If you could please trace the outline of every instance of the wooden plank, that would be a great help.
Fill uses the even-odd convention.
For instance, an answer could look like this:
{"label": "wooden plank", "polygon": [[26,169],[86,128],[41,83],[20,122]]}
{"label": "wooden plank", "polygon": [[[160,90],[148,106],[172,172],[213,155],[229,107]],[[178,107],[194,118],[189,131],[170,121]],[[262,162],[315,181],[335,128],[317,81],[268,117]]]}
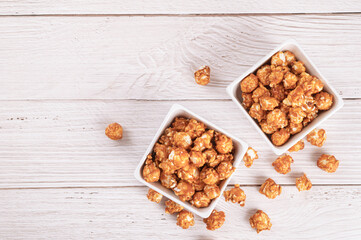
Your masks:
{"label": "wooden plank", "polygon": [[[133,172],[136,167],[173,102],[165,101],[108,101],[104,100],[82,101],[67,101],[3,101],[0,113],[0,188],[43,187],[111,186],[141,186],[133,177]],[[323,148],[314,147],[307,143],[303,151],[292,154],[295,160],[291,173],[284,176],[275,172],[271,164],[277,158],[233,102],[228,101],[182,101],[178,102],[224,129],[245,140],[259,152],[259,158],[250,169],[240,165],[231,183],[250,184],[261,184],[268,176],[283,184],[294,184],[295,178],[306,172],[314,184],[361,184],[360,170],[361,166],[361,150],[358,144],[361,140],[360,100],[346,100],[344,108],[322,125],[327,131],[328,138]],[[323,153],[333,154],[341,161],[337,173],[329,174],[320,170],[316,165],[316,160]],[[113,141],[104,136],[104,130],[108,124],[116,121],[124,126],[124,138],[120,141]]]}
{"label": "wooden plank", "polygon": [[[361,82],[358,78],[361,74],[361,60],[358,54],[361,50],[361,14],[343,15],[301,15],[218,17],[114,17],[4,17],[0,23],[0,71],[1,80],[0,99],[6,100],[13,99],[146,99],[170,100],[175,99],[230,99],[224,90],[230,83],[276,46],[290,37],[295,38],[302,46],[322,72],[344,98],[361,98]],[[204,64],[211,66],[212,82],[206,87],[195,84],[193,77],[194,70]]]}
{"label": "wooden plank", "polygon": [[343,12],[361,12],[361,6],[359,1],[355,0],[340,1],[332,0],[320,0],[318,1],[308,0],[292,2],[285,2],[280,0],[242,1],[230,0],[225,2],[221,2],[214,0],[207,1],[203,0],[197,1],[174,1],[170,2],[162,0],[147,1],[143,0],[139,1],[120,1],[112,0],[108,1],[92,0],[76,0],[72,1],[60,0],[56,1],[44,0],[15,0],[11,1],[0,1],[0,15],[30,15],[53,14],[237,14],[270,13],[320,13]]}
{"label": "wooden plank", "polygon": [[[308,192],[299,193],[294,186],[283,187],[282,195],[272,200],[258,193],[258,187],[242,187],[247,195],[246,206],[242,207],[232,203],[226,203],[222,198],[216,208],[225,212],[226,216],[226,221],[222,227],[215,231],[208,231],[200,218],[195,216],[195,225],[187,230],[182,229],[176,225],[176,216],[164,213],[164,200],[158,205],[146,199],[147,188],[143,187],[138,188],[51,189],[1,190],[0,195],[1,218],[0,225],[0,239],[138,239],[167,239],[181,236],[184,239],[240,239],[304,239],[304,235],[309,239],[361,239],[361,230],[359,226],[361,218],[360,186],[348,187],[314,187]],[[248,219],[257,209],[261,209],[267,213],[271,219],[272,227],[270,231],[264,231],[258,234],[250,227]]]}

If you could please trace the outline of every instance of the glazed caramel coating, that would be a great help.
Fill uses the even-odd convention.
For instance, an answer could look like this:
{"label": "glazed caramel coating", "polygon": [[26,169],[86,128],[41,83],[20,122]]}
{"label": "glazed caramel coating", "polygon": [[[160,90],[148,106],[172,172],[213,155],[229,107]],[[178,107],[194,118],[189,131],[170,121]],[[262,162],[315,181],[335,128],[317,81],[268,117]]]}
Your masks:
{"label": "glazed caramel coating", "polygon": [[318,160],[317,162],[317,166],[321,169],[329,173],[332,173],[336,171],[339,165],[339,161],[332,155],[322,154]]}
{"label": "glazed caramel coating", "polygon": [[105,135],[111,139],[114,140],[120,140],[123,136],[123,129],[121,125],[117,123],[110,123],[105,130]]}
{"label": "glazed caramel coating", "polygon": [[325,142],[327,137],[324,129],[315,129],[307,135],[307,141],[311,143],[311,144],[315,146],[322,147]]}
{"label": "glazed caramel coating", "polygon": [[287,142],[290,137],[290,133],[288,128],[284,128],[282,129],[281,129],[272,134],[271,139],[272,143],[277,146],[281,146]]}
{"label": "glazed caramel coating", "polygon": [[308,81],[305,81],[302,85],[305,95],[311,96],[309,95],[315,94],[321,91],[322,91],[324,85],[323,84],[321,80],[316,77],[312,77],[312,79]]}
{"label": "glazed caramel coating", "polygon": [[259,99],[261,107],[264,110],[272,110],[279,105],[279,102],[276,98],[272,97],[266,97],[264,96]]}
{"label": "glazed caramel coating", "polygon": [[279,51],[281,52],[278,52],[272,56],[271,60],[271,64],[275,66],[287,66],[288,63],[286,61],[286,57],[284,53],[285,52]]}
{"label": "glazed caramel coating", "polygon": [[270,219],[267,214],[262,211],[263,210],[259,210],[249,219],[251,227],[256,229],[258,233],[264,230],[270,230],[272,226]]}
{"label": "glazed caramel coating", "polygon": [[189,119],[184,118],[180,117],[176,117],[171,126],[172,126],[172,128],[176,131],[180,132],[184,132],[186,127],[188,124],[189,123]]}
{"label": "glazed caramel coating", "polygon": [[275,98],[279,101],[280,101],[280,102],[284,100],[286,96],[285,88],[284,88],[283,84],[278,84],[274,86],[270,89],[271,96]]}
{"label": "glazed caramel coating", "polygon": [[311,189],[312,188],[312,184],[310,180],[307,178],[306,174],[302,174],[304,175],[299,178],[296,178],[296,186],[299,192],[300,191],[306,191]]}
{"label": "glazed caramel coating", "polygon": [[219,180],[219,176],[216,170],[212,168],[210,168],[204,167],[201,172],[200,174],[200,178],[204,183],[209,185],[216,184]]}
{"label": "glazed caramel coating", "polygon": [[147,196],[148,200],[152,201],[153,202],[160,203],[161,199],[162,199],[163,195],[159,193],[152,189],[149,189],[148,192]]}
{"label": "glazed caramel coating", "polygon": [[290,72],[287,72],[284,77],[283,82],[284,88],[287,89],[294,89],[297,85],[298,77],[294,74]]}
{"label": "glazed caramel coating", "polygon": [[289,133],[293,135],[298,133],[302,131],[301,130],[303,129],[303,124],[301,123],[295,124],[297,123],[290,123],[288,129],[289,129]]}
{"label": "glazed caramel coating", "polygon": [[289,109],[289,113],[288,116],[290,120],[290,122],[298,124],[303,122],[304,117],[306,117],[306,113],[303,111],[301,107],[292,107]]}
{"label": "glazed caramel coating", "polygon": [[206,195],[209,199],[214,199],[220,196],[220,191],[219,187],[215,184],[211,185],[205,185],[203,190]]}
{"label": "glazed caramel coating", "polygon": [[269,96],[271,95],[268,89],[266,88],[261,84],[259,84],[259,87],[252,92],[252,98],[253,102],[259,102],[259,99],[263,96]]}
{"label": "glazed caramel coating", "polygon": [[287,150],[290,152],[297,152],[303,149],[304,149],[304,147],[305,145],[303,140],[302,139],[299,141],[289,149]]}
{"label": "glazed caramel coating", "polygon": [[181,201],[188,201],[191,199],[195,192],[194,186],[186,181],[182,180],[181,179],[175,188],[173,188],[174,193],[178,196]]}
{"label": "glazed caramel coating", "polygon": [[243,159],[245,166],[249,168],[250,167],[251,167],[255,159],[258,159],[258,155],[256,149],[255,151],[252,147],[248,147],[248,148],[245,155],[244,155]]}
{"label": "glazed caramel coating", "polygon": [[267,116],[267,122],[268,124],[277,128],[283,128],[287,126],[288,125],[288,121],[286,116],[284,112],[283,112],[279,109],[274,109],[274,110],[268,113]]}
{"label": "glazed caramel coating", "polygon": [[293,73],[297,74],[297,75],[302,73],[306,71],[306,69],[303,63],[304,62],[299,61],[295,61],[292,66],[292,69]]}
{"label": "glazed caramel coating", "polygon": [[236,169],[230,161],[223,161],[217,166],[216,170],[219,176],[219,180],[223,180],[226,179],[232,175],[232,174],[235,170]]}
{"label": "glazed caramel coating", "polygon": [[333,103],[333,96],[330,94],[326,92],[321,92],[317,94],[316,93],[315,99],[315,103],[318,109],[321,110],[327,110],[331,108]]}
{"label": "glazed caramel coating", "polygon": [[269,86],[272,87],[273,87],[282,82],[284,75],[284,69],[282,67],[279,67],[272,69],[272,71],[270,75],[269,76],[269,82],[270,82]]}
{"label": "glazed caramel coating", "polygon": [[155,154],[155,161],[159,163],[164,161],[168,159],[169,152],[168,146],[162,144],[156,143],[153,149],[153,150]]}
{"label": "glazed caramel coating", "polygon": [[302,87],[303,86],[298,86],[288,94],[287,98],[284,99],[283,102],[285,104],[288,106],[297,107],[297,106],[301,106],[304,104],[305,100],[305,96],[304,91]]}
{"label": "glazed caramel coating", "polygon": [[199,151],[191,151],[190,154],[190,162],[192,162],[195,166],[200,167],[201,167],[205,164],[207,160],[206,158],[206,154],[203,153]]}
{"label": "glazed caramel coating", "polygon": [[197,178],[197,181],[193,183],[193,185],[195,189],[195,191],[203,191],[205,186],[207,185],[199,178],[198,180]]}
{"label": "glazed caramel coating", "polygon": [[218,154],[215,159],[214,161],[210,162],[209,161],[207,165],[210,167],[214,167],[213,168],[217,166],[220,163],[224,161],[231,161],[232,163],[233,159],[233,155],[231,154]]}
{"label": "glazed caramel coating", "polygon": [[167,146],[172,146],[174,142],[174,135],[176,131],[172,128],[167,128],[162,136],[160,137],[159,142],[161,144],[163,144]]}
{"label": "glazed caramel coating", "polygon": [[223,134],[217,132],[215,135],[215,139],[216,149],[219,153],[224,154],[232,152],[233,148],[233,144],[232,139]]}
{"label": "glazed caramel coating", "polygon": [[277,129],[277,127],[273,126],[269,124],[268,124],[266,120],[262,120],[259,124],[260,124],[262,131],[267,134],[273,134]]}
{"label": "glazed caramel coating", "polygon": [[211,199],[203,192],[196,192],[193,196],[192,200],[190,202],[192,205],[198,208],[201,208],[208,207],[211,201]]}
{"label": "glazed caramel coating", "polygon": [[166,209],[165,207],[165,212],[169,214],[171,214],[182,211],[184,208],[184,207],[178,204],[171,200],[167,200],[166,202],[165,200]]}
{"label": "glazed caramel coating", "polygon": [[177,225],[183,228],[184,229],[188,229],[189,227],[194,225],[194,217],[192,213],[188,211],[183,209],[177,216]]}
{"label": "glazed caramel coating", "polygon": [[218,163],[216,163],[217,153],[214,149],[208,149],[204,151],[203,154],[205,156],[206,162],[208,166],[213,167],[217,165],[218,165],[219,161]]}
{"label": "glazed caramel coating", "polygon": [[258,69],[257,74],[258,79],[262,84],[266,86],[269,85],[269,76],[271,72],[272,72],[271,67],[270,65],[266,65],[262,66],[262,67]]}
{"label": "glazed caramel coating", "polygon": [[252,98],[252,93],[242,93],[242,105],[247,109],[249,109],[252,105],[254,102]]}
{"label": "glazed caramel coating", "polygon": [[226,202],[231,201],[232,203],[236,203],[240,204],[241,207],[245,206],[246,196],[246,195],[243,190],[239,187],[239,184],[235,184],[234,188],[230,189],[231,190],[224,191],[223,196],[224,194],[225,200]]}
{"label": "glazed caramel coating", "polygon": [[196,83],[200,85],[207,85],[210,81],[210,68],[208,66],[204,66],[202,67],[194,73]]}
{"label": "glazed caramel coating", "polygon": [[257,76],[253,75],[255,74],[250,74],[242,80],[240,84],[241,90],[241,91],[245,93],[249,93],[251,92],[258,87],[258,83],[259,83]]}
{"label": "glazed caramel coating", "polygon": [[175,175],[173,174],[167,174],[166,172],[162,171],[160,175],[160,181],[162,185],[163,186],[169,189],[172,189],[176,187],[177,185],[177,179]]}
{"label": "glazed caramel coating", "polygon": [[203,151],[203,150],[212,148],[212,144],[211,141],[213,137],[214,133],[214,130],[208,130],[199,137],[194,140],[194,146],[192,149],[192,150],[197,151]]}
{"label": "glazed caramel coating", "polygon": [[174,135],[174,145],[181,148],[188,149],[192,144],[192,140],[189,134],[185,132],[176,132]]}
{"label": "glazed caramel coating", "polygon": [[206,223],[208,231],[209,230],[215,230],[219,228],[224,224],[225,220],[225,214],[223,211],[219,211],[213,210],[211,215],[207,218],[202,220]]}
{"label": "glazed caramel coating", "polygon": [[192,140],[200,136],[204,133],[206,128],[205,124],[194,119],[190,119],[188,124],[185,129],[185,133],[186,132],[190,135]]}
{"label": "glazed caramel coating", "polygon": [[282,190],[282,187],[274,182],[275,181],[270,178],[268,178],[261,186],[259,190],[259,192],[267,197],[267,198],[272,199],[276,198],[277,196],[281,194]]}
{"label": "glazed caramel coating", "polygon": [[251,107],[249,111],[249,115],[253,118],[257,119],[259,121],[257,122],[261,122],[264,118],[265,120],[266,115],[266,111],[264,111],[261,107],[259,103],[254,103]]}
{"label": "glazed caramel coating", "polygon": [[316,112],[317,114],[318,110],[315,105],[315,101],[313,97],[311,96],[305,96],[305,98],[304,102],[301,106],[302,110],[306,113],[308,114],[311,113]]}
{"label": "glazed caramel coating", "polygon": [[155,182],[159,180],[160,176],[160,170],[152,160],[152,158],[150,154],[147,157],[147,159],[144,167],[143,168],[143,177],[145,181],[150,182]]}
{"label": "glazed caramel coating", "polygon": [[170,153],[168,157],[168,160],[172,162],[176,168],[177,169],[179,169],[188,165],[189,161],[189,155],[187,151],[183,148],[173,148]]}
{"label": "glazed caramel coating", "polygon": [[281,174],[286,174],[290,172],[291,170],[290,166],[294,161],[291,156],[290,156],[286,154],[286,155],[281,156],[276,159],[272,164],[272,165],[277,172]]}
{"label": "glazed caramel coating", "polygon": [[177,174],[179,178],[186,181],[190,183],[196,182],[199,178],[199,171],[198,167],[192,164],[188,164],[188,165],[178,170]]}

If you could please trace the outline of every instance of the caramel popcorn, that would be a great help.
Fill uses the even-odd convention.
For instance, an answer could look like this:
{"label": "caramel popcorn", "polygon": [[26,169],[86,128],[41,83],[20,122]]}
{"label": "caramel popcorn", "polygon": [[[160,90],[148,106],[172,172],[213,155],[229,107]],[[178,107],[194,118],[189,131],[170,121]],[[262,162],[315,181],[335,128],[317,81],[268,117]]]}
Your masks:
{"label": "caramel popcorn", "polygon": [[172,174],[175,173],[176,170],[180,168],[177,168],[172,160],[166,159],[166,160],[162,162],[159,164],[159,168],[163,170],[162,171],[168,174]]}
{"label": "caramel popcorn", "polygon": [[147,196],[148,199],[153,202],[160,203],[161,199],[162,199],[163,195],[159,193],[152,189],[149,189]]}
{"label": "caramel popcorn", "polygon": [[268,178],[261,186],[259,190],[259,192],[267,197],[267,198],[272,199],[276,198],[277,196],[281,194],[282,190],[282,188],[281,186],[276,184],[271,178]]}
{"label": "caramel popcorn", "polygon": [[210,79],[210,68],[208,66],[204,66],[202,67],[194,73],[196,83],[200,85],[207,85],[209,83]]}
{"label": "caramel popcorn", "polygon": [[[206,156],[207,156],[206,154],[199,151],[191,151],[190,154],[190,162],[192,162],[195,166],[200,167],[202,167],[206,162],[207,161]],[[209,150],[209,151],[213,150],[214,151],[213,149]]]}
{"label": "caramel popcorn", "polygon": [[168,159],[169,152],[168,146],[162,144],[156,143],[153,149],[153,150],[155,154],[155,161],[159,163],[164,161]]}
{"label": "caramel popcorn", "polygon": [[219,228],[224,224],[225,220],[225,214],[223,211],[219,211],[213,210],[211,215],[207,218],[203,220],[204,222],[205,223],[206,223],[208,231],[209,230],[215,230]]}
{"label": "caramel popcorn", "polygon": [[285,104],[288,106],[297,107],[297,106],[301,106],[304,104],[305,100],[304,90],[303,90],[302,86],[298,86],[288,94],[287,98],[284,99],[283,102]]}
{"label": "caramel popcorn", "polygon": [[195,189],[195,191],[200,191],[204,190],[204,188],[206,184],[199,178],[200,179],[195,180],[197,181],[193,183],[193,185]]}
{"label": "caramel popcorn", "polygon": [[206,185],[203,190],[204,190],[204,192],[209,199],[214,199],[220,196],[220,191],[219,187],[215,184],[211,185]]}
{"label": "caramel popcorn", "polygon": [[285,103],[280,103],[280,105],[279,109],[284,113],[285,113],[286,117],[287,115],[288,117],[289,111],[291,107],[284,104]]}
{"label": "caramel popcorn", "polygon": [[143,168],[143,177],[145,181],[150,182],[155,182],[159,180],[160,176],[160,170],[153,161],[151,155],[148,155],[146,160],[145,165]]}
{"label": "caramel popcorn", "polygon": [[192,142],[192,140],[189,134],[185,132],[176,132],[174,135],[174,145],[181,148],[187,149],[191,146]]}
{"label": "caramel popcorn", "polygon": [[105,129],[105,133],[110,139],[115,140],[120,140],[123,136],[123,129],[121,125],[117,123],[111,123],[113,124],[109,124],[107,128]]}
{"label": "caramel popcorn", "polygon": [[302,72],[302,73],[298,75],[299,79],[298,83],[296,84],[299,86],[300,86],[304,83],[312,80],[313,78],[314,77],[309,74],[305,72]]}
{"label": "caramel popcorn", "polygon": [[247,150],[245,156],[244,154],[243,160],[245,164],[245,166],[249,168],[250,167],[252,166],[254,160],[257,159],[258,159],[257,151],[250,147]]}
{"label": "caramel popcorn", "polygon": [[242,80],[240,84],[242,92],[247,93],[249,93],[256,89],[258,86],[258,77],[253,74],[251,74]]}
{"label": "caramel popcorn", "polygon": [[229,178],[235,170],[235,168],[231,162],[229,161],[223,161],[217,166],[216,170],[219,176],[219,180],[223,180]]}
{"label": "caramel popcorn", "polygon": [[294,89],[296,87],[298,79],[296,75],[290,72],[286,73],[283,80],[283,84],[285,89]]}
{"label": "caramel popcorn", "polygon": [[190,119],[188,124],[184,130],[190,135],[192,140],[200,136],[204,133],[206,128],[205,124],[194,119]]}
{"label": "caramel popcorn", "polygon": [[168,157],[168,160],[172,162],[176,168],[177,169],[187,166],[189,162],[189,155],[187,151],[185,149],[181,148],[173,148]]}
{"label": "caramel popcorn", "polygon": [[299,192],[300,191],[306,191],[311,189],[312,185],[311,181],[307,178],[306,174],[302,174],[304,175],[299,178],[296,178],[296,186]]}
{"label": "caramel popcorn", "polygon": [[266,88],[261,84],[259,84],[259,87],[253,91],[252,96],[253,103],[254,102],[259,102],[259,99],[264,96],[268,96],[269,97],[271,95],[268,89]]}
{"label": "caramel popcorn", "polygon": [[315,98],[315,102],[318,109],[321,110],[326,110],[330,109],[333,103],[333,96],[330,94],[326,92],[321,92],[317,94],[316,94]]}
{"label": "caramel popcorn", "polygon": [[290,123],[289,126],[289,133],[293,135],[299,133],[303,128],[303,124],[301,123]]}
{"label": "caramel popcorn", "polygon": [[182,211],[184,208],[184,207],[178,204],[171,200],[167,200],[169,201],[165,201],[166,209],[165,207],[165,212],[171,214]]}
{"label": "caramel popcorn", "polygon": [[306,113],[303,111],[301,107],[291,107],[289,110],[289,115],[290,122],[295,123],[297,124],[302,123],[303,119],[306,117]]}
{"label": "caramel popcorn", "polygon": [[298,74],[302,74],[301,73],[306,71],[306,69],[303,63],[304,62],[299,61],[295,61],[292,66],[292,70],[294,73],[298,75]]}
{"label": "caramel popcorn", "polygon": [[278,128],[272,125],[268,124],[266,120],[262,120],[259,124],[260,124],[262,131],[267,134],[273,134],[277,129]]}
{"label": "caramel popcorn", "polygon": [[242,105],[247,109],[249,109],[252,105],[254,102],[252,98],[252,94],[250,93],[242,93]]}
{"label": "caramel popcorn", "polygon": [[203,192],[196,192],[193,196],[192,200],[190,202],[192,205],[198,208],[201,208],[208,207],[211,201],[211,199]]}
{"label": "caramel popcorn", "polygon": [[284,87],[283,84],[278,84],[274,86],[270,89],[271,96],[275,98],[279,101],[280,101],[280,102],[284,100],[286,96],[286,92]]}
{"label": "caramel popcorn", "polygon": [[317,117],[317,111],[309,113],[308,113],[304,119],[302,123],[304,127],[306,126]]}
{"label": "caramel popcorn", "polygon": [[218,162],[216,162],[217,154],[217,152],[213,149],[208,149],[204,151],[203,154],[204,155],[208,166],[213,167],[214,167],[220,163]]}
{"label": "caramel popcorn", "polygon": [[278,52],[272,56],[271,60],[271,64],[275,66],[287,66],[286,57],[284,53],[280,51],[281,52]]}
{"label": "caramel popcorn", "polygon": [[310,95],[320,92],[323,88],[323,84],[321,80],[316,77],[312,77],[312,79],[308,81],[305,81],[302,85],[303,91],[304,89],[305,95],[311,96]]}
{"label": "caramel popcorn", "polygon": [[299,141],[288,150],[290,152],[296,152],[301,150],[304,149],[304,142],[302,139]]}
{"label": "caramel popcorn", "polygon": [[285,51],[284,54],[286,61],[287,65],[292,65],[296,60],[296,58],[294,54],[293,53],[289,51]]}
{"label": "caramel popcorn", "polygon": [[160,137],[159,142],[161,144],[163,144],[167,146],[172,146],[174,141],[173,140],[174,135],[176,131],[172,128],[167,128],[162,136]]}
{"label": "caramel popcorn", "polygon": [[223,134],[219,133],[216,133],[215,136],[216,150],[220,153],[222,154],[229,153],[233,150],[233,144],[232,139]]}
{"label": "caramel popcorn", "polygon": [[270,83],[269,86],[272,87],[273,87],[282,82],[284,75],[283,68],[279,67],[272,69],[272,71],[268,78]]}
{"label": "caramel popcorn", "polygon": [[286,116],[284,112],[283,112],[279,109],[275,109],[273,110],[267,114],[267,122],[268,124],[277,128],[283,128],[287,126],[288,125],[288,121]]}
{"label": "caramel popcorn", "polygon": [[181,179],[175,188],[173,188],[174,193],[178,196],[181,201],[188,201],[191,199],[195,192],[194,186],[190,183],[187,182]]}
{"label": "caramel popcorn", "polygon": [[199,171],[198,167],[192,164],[190,164],[186,166],[180,169],[179,169],[177,174],[179,178],[186,181],[190,183],[196,182],[198,180],[199,176]]}
{"label": "caramel popcorn", "polygon": [[216,170],[212,168],[208,168],[204,167],[201,172],[200,175],[201,180],[206,184],[210,185],[215,184],[219,181],[219,175]]}
{"label": "caramel popcorn", "polygon": [[180,117],[176,117],[172,124],[172,127],[175,131],[184,132],[187,125],[188,125],[189,121],[189,119],[184,118]]}
{"label": "caramel popcorn", "polygon": [[269,76],[271,72],[272,72],[271,67],[270,65],[265,65],[260,68],[259,68],[257,72],[257,76],[259,80],[262,84],[266,86],[269,85]]}
{"label": "caramel popcorn", "polygon": [[214,133],[214,130],[208,130],[199,137],[195,139],[194,143],[194,147],[191,149],[197,151],[202,151],[206,149],[212,148],[212,144],[211,141],[213,137]]}
{"label": "caramel popcorn", "polygon": [[215,159],[214,161],[210,162],[208,162],[208,166],[215,168],[217,165],[223,161],[231,161],[232,163],[233,159],[233,155],[231,154],[218,154]]}
{"label": "caramel popcorn", "polygon": [[162,171],[160,175],[160,181],[162,185],[163,186],[167,188],[172,189],[176,187],[177,185],[177,179],[175,175],[173,174],[169,174],[163,171]]}
{"label": "caramel popcorn", "polygon": [[265,120],[266,115],[266,111],[264,111],[261,107],[259,103],[254,103],[251,107],[249,111],[249,115],[253,118],[257,119],[259,121],[257,122],[261,122],[264,118]]}
{"label": "caramel popcorn", "polygon": [[232,203],[236,203],[240,204],[241,207],[245,206],[246,195],[243,190],[239,187],[239,184],[236,184],[232,189],[225,191],[224,192],[225,201],[231,201]]}
{"label": "caramel popcorn", "polygon": [[260,101],[261,108],[264,110],[272,110],[279,105],[279,101],[276,98],[272,97],[266,97],[264,96],[259,99]]}
{"label": "caramel popcorn", "polygon": [[324,143],[326,140],[326,133],[324,129],[315,129],[307,135],[307,141],[311,143],[311,144],[315,146],[322,147]]}
{"label": "caramel popcorn", "polygon": [[183,228],[184,229],[188,229],[189,227],[194,225],[194,217],[192,213],[186,210],[182,210],[177,216],[177,225]]}
{"label": "caramel popcorn", "polygon": [[289,138],[290,138],[290,134],[289,129],[284,128],[277,131],[271,135],[271,140],[273,144],[277,146],[281,146],[286,143]]}
{"label": "caramel popcorn", "polygon": [[332,173],[336,171],[339,165],[339,161],[332,155],[322,154],[320,158],[319,158],[317,162],[317,166],[321,169],[329,173]]}
{"label": "caramel popcorn", "polygon": [[270,219],[267,214],[262,211],[263,210],[259,210],[249,219],[251,227],[256,229],[258,233],[264,230],[270,230],[272,226]]}
{"label": "caramel popcorn", "polygon": [[286,155],[281,156],[276,159],[272,164],[272,165],[277,172],[281,174],[286,174],[290,172],[291,170],[290,166],[294,161],[291,156],[290,156],[286,154]]}

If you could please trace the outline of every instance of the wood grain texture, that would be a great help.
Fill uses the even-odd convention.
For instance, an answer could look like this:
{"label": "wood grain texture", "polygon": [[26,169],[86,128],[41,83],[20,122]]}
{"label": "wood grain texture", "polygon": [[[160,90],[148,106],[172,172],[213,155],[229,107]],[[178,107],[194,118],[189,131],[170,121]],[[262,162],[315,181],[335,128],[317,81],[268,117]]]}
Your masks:
{"label": "wood grain texture", "polygon": [[158,0],[148,1],[144,0],[136,1],[121,1],[111,0],[107,1],[93,0],[72,0],[74,1],[62,0],[53,1],[49,0],[14,0],[10,1],[0,1],[0,15],[30,15],[53,14],[225,14],[284,13],[320,13],[343,12],[361,12],[361,5],[359,1],[355,0],[340,1],[334,0],[320,0],[316,1],[310,0],[287,2],[279,0],[241,1],[231,0],[222,2],[215,0],[204,1],[206,0],[194,1],[189,0],[183,1],[172,1]]}
{"label": "wood grain texture", "polygon": [[[282,195],[271,201],[258,192],[258,187],[241,187],[247,195],[246,206],[242,207],[236,204],[224,202],[223,196],[216,209],[226,212],[226,221],[222,228],[215,231],[208,231],[200,218],[196,216],[194,226],[185,231],[176,225],[176,216],[164,213],[164,200],[158,205],[146,199],[147,188],[143,187],[132,188],[52,189],[0,190],[1,221],[0,226],[0,239],[171,239],[307,239],[360,239],[361,231],[359,224],[361,220],[361,187],[313,187],[310,191],[299,193],[295,186],[283,187]],[[250,227],[248,219],[257,209],[261,209],[269,215],[272,225],[271,231],[265,231],[258,234]]]}
{"label": "wood grain texture", "polygon": [[[361,50],[361,14],[338,14],[336,15],[288,15],[219,17],[108,17],[5,17],[0,22],[0,70],[1,81],[0,98],[4,100],[33,99],[136,99],[157,100],[196,99],[230,99],[225,91],[225,87],[276,46],[287,39],[292,38],[297,40],[333,86],[344,98],[361,98],[361,82],[358,78],[361,74],[361,59],[358,54]],[[207,63],[211,68],[211,83],[205,87],[194,84],[193,74],[196,69]]]}
{"label": "wood grain texture", "polygon": [[[127,100],[57,101],[3,101],[0,113],[0,188],[103,186],[141,186],[133,177],[133,172],[139,162],[173,102],[169,101],[131,101]],[[283,184],[294,184],[295,178],[305,172],[315,184],[361,184],[361,150],[359,146],[361,139],[360,100],[346,100],[343,108],[321,126],[327,131],[328,138],[322,149],[306,143],[304,151],[291,154],[295,160],[290,174],[280,176],[270,165],[277,158],[234,103],[229,100],[223,101],[182,101],[178,102],[222,128],[247,142],[259,152],[259,158],[250,169],[240,165],[231,183],[250,184],[261,184],[268,176]],[[316,161],[322,153],[334,154],[340,161],[340,166],[336,173],[330,175],[316,167]],[[107,124],[118,121],[124,128],[124,138],[120,141],[112,141],[103,134]]]}

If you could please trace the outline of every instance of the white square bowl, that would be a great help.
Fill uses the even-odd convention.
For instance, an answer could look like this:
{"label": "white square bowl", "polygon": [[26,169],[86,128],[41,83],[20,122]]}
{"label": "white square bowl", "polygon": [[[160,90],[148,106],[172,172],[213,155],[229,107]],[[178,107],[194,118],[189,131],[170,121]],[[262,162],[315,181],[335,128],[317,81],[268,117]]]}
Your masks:
{"label": "white square bowl", "polygon": [[136,179],[150,188],[160,193],[164,196],[181,205],[186,209],[203,218],[207,218],[211,213],[220,199],[222,195],[232,176],[222,182],[220,186],[220,197],[214,199],[208,207],[204,208],[197,208],[193,206],[187,202],[182,202],[174,193],[171,189],[167,189],[158,182],[150,183],[145,181],[142,175],[143,166],[148,154],[152,152],[155,144],[163,133],[166,128],[170,126],[175,117],[193,118],[202,122],[207,125],[208,128],[213,129],[219,132],[224,134],[229,137],[233,140],[234,148],[234,161],[233,166],[237,168],[248,148],[248,145],[243,141],[237,138],[218,127],[196,114],[188,110],[182,106],[174,103],[154,137],[142,159],[136,169],[134,174]]}
{"label": "white square bowl", "polygon": [[[265,140],[272,149],[276,155],[280,155],[284,153],[295,144],[323,122],[330,117],[344,105],[343,100],[335,90],[330,85],[324,76],[320,72],[295,40],[290,39],[280,45],[273,50],[263,58],[260,60],[247,71],[228,86],[227,89],[228,94],[230,95],[233,101],[237,104],[248,119],[251,123]],[[279,51],[285,51],[288,50],[294,53],[297,59],[303,62],[305,66],[308,73],[317,77],[323,82],[324,86],[324,90],[333,95],[334,99],[333,105],[330,109],[319,114],[319,116],[315,119],[300,132],[290,137],[290,138],[284,145],[280,146],[275,146],[271,141],[267,135],[263,132],[261,128],[256,121],[249,115],[247,111],[242,105],[242,99],[241,95],[240,82],[247,76],[252,73],[256,73],[257,69],[265,64],[270,61],[272,56]]]}

